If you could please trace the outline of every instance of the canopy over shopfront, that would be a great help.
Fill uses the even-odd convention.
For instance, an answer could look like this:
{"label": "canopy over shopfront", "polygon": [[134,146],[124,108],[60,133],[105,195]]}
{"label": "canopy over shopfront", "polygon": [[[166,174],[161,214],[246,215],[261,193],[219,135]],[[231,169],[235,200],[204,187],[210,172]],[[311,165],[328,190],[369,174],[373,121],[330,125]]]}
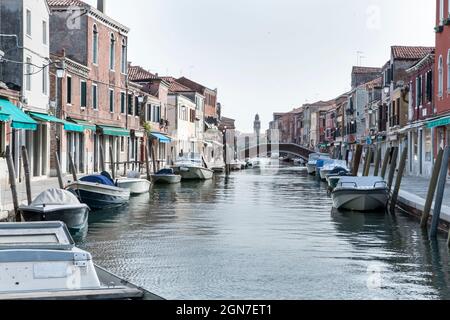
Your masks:
{"label": "canopy over shopfront", "polygon": [[171,143],[172,141],[173,140],[169,137],[160,133],[154,132],[150,133],[150,134],[153,138],[158,139],[160,142],[165,143]]}
{"label": "canopy over shopfront", "polygon": [[40,121],[47,122],[59,123],[64,125],[64,129],[67,131],[80,132],[84,132],[84,126],[80,125],[63,120],[57,118],[51,115],[45,114],[40,113],[30,112],[31,117]]}
{"label": "canopy over shopfront", "polygon": [[4,99],[0,99],[0,121],[7,122],[11,121],[11,127],[15,129],[19,129],[30,130],[34,131],[37,130],[38,123],[16,106],[9,101]]}
{"label": "canopy over shopfront", "polygon": [[130,135],[130,131],[126,129],[118,127],[104,126],[98,126],[96,127],[100,128],[104,136],[105,135],[121,137],[129,137]]}

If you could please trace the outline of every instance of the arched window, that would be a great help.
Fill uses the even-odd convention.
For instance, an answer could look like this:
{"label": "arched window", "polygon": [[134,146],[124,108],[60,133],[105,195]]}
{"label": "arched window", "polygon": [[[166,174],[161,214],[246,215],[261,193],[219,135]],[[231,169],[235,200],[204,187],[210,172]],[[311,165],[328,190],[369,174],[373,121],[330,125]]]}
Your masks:
{"label": "arched window", "polygon": [[443,96],[443,59],[442,54],[439,58],[438,67],[438,96],[441,97]]}
{"label": "arched window", "polygon": [[127,72],[127,46],[126,39],[124,39],[122,40],[121,57],[121,72],[124,74],[128,73]]}
{"label": "arched window", "polygon": [[110,42],[110,70],[114,70],[115,68],[115,47],[116,41],[115,37],[113,33],[111,33]]}
{"label": "arched window", "polygon": [[94,24],[93,29],[93,62],[94,64],[98,64],[98,32],[97,25]]}
{"label": "arched window", "polygon": [[448,50],[447,59],[447,92],[450,93],[450,49]]}

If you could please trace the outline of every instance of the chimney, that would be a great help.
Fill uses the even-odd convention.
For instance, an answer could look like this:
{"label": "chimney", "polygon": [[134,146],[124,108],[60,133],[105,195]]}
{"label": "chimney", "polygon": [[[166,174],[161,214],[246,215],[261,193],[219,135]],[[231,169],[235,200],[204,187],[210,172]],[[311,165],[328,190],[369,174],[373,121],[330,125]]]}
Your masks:
{"label": "chimney", "polygon": [[105,13],[105,0],[97,0],[97,8],[100,12]]}

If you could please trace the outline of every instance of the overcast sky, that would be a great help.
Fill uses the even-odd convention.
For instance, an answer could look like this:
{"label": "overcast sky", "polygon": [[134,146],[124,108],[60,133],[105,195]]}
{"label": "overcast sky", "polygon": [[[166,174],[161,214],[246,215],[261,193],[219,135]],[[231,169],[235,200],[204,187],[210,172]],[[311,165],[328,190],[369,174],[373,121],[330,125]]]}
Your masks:
{"label": "overcast sky", "polygon": [[[218,87],[219,99],[223,106],[223,115],[236,119],[238,130],[251,133],[255,114],[259,112],[265,129],[274,112],[284,112],[308,102],[331,99],[349,90],[351,67],[358,62],[358,51],[362,52],[362,65],[380,67],[389,59],[390,45],[417,45],[434,46],[435,0],[133,0],[125,2],[121,0],[106,0],[107,14],[131,28],[129,43],[129,60],[161,75],[186,76],[213,89]],[[86,0],[95,5],[95,0]]]}

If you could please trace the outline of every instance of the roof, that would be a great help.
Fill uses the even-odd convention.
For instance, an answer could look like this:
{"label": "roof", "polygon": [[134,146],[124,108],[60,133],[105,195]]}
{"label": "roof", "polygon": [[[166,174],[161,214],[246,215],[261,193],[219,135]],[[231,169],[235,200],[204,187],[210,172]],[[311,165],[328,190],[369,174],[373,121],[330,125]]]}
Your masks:
{"label": "roof", "polygon": [[352,70],[352,73],[355,74],[359,74],[376,73],[381,73],[382,69],[377,67],[370,67],[354,66]]}
{"label": "roof", "polygon": [[178,82],[191,89],[203,95],[204,95],[205,90],[215,91],[216,90],[212,90],[204,86],[185,77],[180,77],[182,78],[177,79],[177,83]]}
{"label": "roof", "polygon": [[392,56],[394,59],[407,60],[419,60],[423,58],[428,54],[433,52],[435,49],[434,47],[412,46],[392,46],[391,48],[392,52]]}
{"label": "roof", "polygon": [[131,81],[139,81],[146,80],[155,79],[158,77],[157,76],[153,74],[139,66],[131,66],[128,68],[128,72],[129,78]]}
{"label": "roof", "polygon": [[422,69],[423,68],[431,68],[435,61],[435,54],[433,53],[431,53],[427,55],[406,71],[407,73],[411,73],[416,72]]}
{"label": "roof", "polygon": [[179,92],[194,92],[196,91],[178,82],[177,81],[174,77],[168,76],[162,76],[160,78],[169,84],[169,91],[176,93]]}
{"label": "roof", "polygon": [[107,24],[112,27],[113,27],[126,34],[131,30],[129,28],[116,21],[107,15],[103,12],[99,11],[96,7],[92,6],[85,2],[80,0],[46,0],[48,7],[50,7],[50,10],[58,11],[65,10],[69,10],[73,7],[77,7],[85,9],[88,13],[97,19]]}
{"label": "roof", "polygon": [[369,89],[378,88],[382,87],[382,78],[381,76],[377,78],[364,84],[365,87]]}

